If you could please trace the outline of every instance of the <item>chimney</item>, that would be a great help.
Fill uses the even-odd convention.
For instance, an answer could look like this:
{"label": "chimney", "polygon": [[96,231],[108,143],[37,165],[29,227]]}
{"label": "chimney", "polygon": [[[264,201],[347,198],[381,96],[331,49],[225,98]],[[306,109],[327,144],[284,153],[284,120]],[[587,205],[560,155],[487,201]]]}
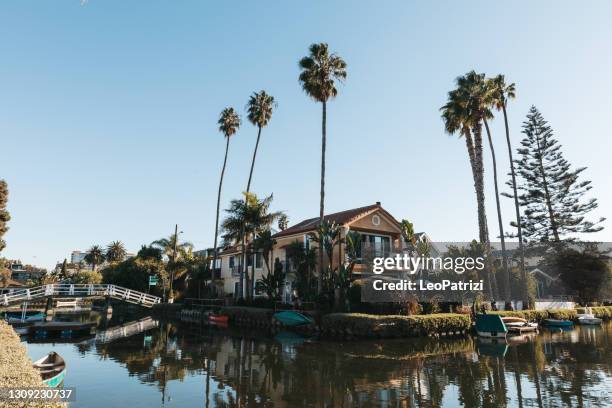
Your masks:
{"label": "chimney", "polygon": [[377,206],[381,206],[381,202],[379,201],[377,201],[376,204]]}

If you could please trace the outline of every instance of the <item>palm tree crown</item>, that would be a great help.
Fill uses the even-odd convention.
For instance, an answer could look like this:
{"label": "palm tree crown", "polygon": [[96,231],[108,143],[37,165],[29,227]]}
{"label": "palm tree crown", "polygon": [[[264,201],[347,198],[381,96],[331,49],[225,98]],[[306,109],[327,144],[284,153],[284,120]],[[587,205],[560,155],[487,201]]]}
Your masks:
{"label": "palm tree crown", "polygon": [[167,238],[162,238],[151,243],[151,246],[160,250],[162,254],[169,258],[167,259],[172,259],[174,255],[174,249],[176,245],[176,257],[175,261],[184,258],[189,257],[191,252],[193,248],[193,244],[189,242],[179,242],[176,234],[172,234]]}
{"label": "palm tree crown", "polygon": [[498,110],[502,110],[506,103],[508,99],[514,99],[516,96],[516,89],[514,83],[506,84],[504,75],[500,74],[487,80],[488,85],[492,93],[492,103],[494,107]]}
{"label": "palm tree crown", "polygon": [[95,270],[97,266],[104,262],[105,258],[104,251],[101,246],[97,245],[93,245],[88,251],[84,259],[88,264],[92,266],[92,270],[96,271]]}
{"label": "palm tree crown", "polygon": [[110,262],[120,262],[124,260],[127,254],[124,244],[120,241],[115,241],[110,243],[107,247],[106,252],[106,259]]}
{"label": "palm tree crown", "polygon": [[319,102],[325,102],[337,95],[337,90],[335,84],[336,80],[343,81],[347,78],[346,63],[341,57],[334,53],[330,54],[327,43],[312,44],[309,48],[309,56],[304,57],[299,61],[299,65],[302,71],[298,77],[304,91],[315,100]]}
{"label": "palm tree crown", "polygon": [[224,232],[223,238],[227,243],[234,242],[238,242],[242,237],[242,232],[243,228],[246,235],[257,235],[265,231],[270,229],[271,225],[281,216],[282,212],[268,212],[273,198],[272,195],[260,200],[254,193],[248,193],[244,192],[244,199],[235,199],[231,201],[230,208],[225,211],[229,214],[224,220],[222,224],[222,228]]}
{"label": "palm tree crown", "polygon": [[267,126],[272,116],[273,111],[276,106],[276,103],[274,97],[268,94],[263,89],[259,92],[254,92],[249,98],[247,105],[248,119],[252,124],[261,128]]}
{"label": "palm tree crown", "polygon": [[232,107],[223,109],[221,113],[218,122],[219,127],[219,131],[223,133],[225,137],[230,137],[236,133],[240,126],[241,122],[240,116],[236,112]]}

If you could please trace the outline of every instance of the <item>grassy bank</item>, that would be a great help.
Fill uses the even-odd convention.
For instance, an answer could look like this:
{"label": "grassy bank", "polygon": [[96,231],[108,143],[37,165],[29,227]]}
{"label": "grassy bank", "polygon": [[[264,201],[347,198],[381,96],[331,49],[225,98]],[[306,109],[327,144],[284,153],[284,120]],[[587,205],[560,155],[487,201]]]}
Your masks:
{"label": "grassy bank", "polygon": [[433,336],[462,333],[470,329],[471,321],[468,315],[446,313],[444,314],[420,315],[407,316],[399,315],[389,315],[385,316],[353,313],[336,313],[323,316],[321,324],[322,333],[334,336],[347,336],[381,338],[411,337],[420,336]]}
{"label": "grassy bank", "polygon": [[[42,387],[44,386],[37,370],[32,367],[32,361],[28,356],[25,348],[21,343],[19,338],[12,328],[12,327],[0,320],[0,388],[11,388]],[[27,402],[17,403],[0,400],[0,407],[47,407],[51,408],[60,407],[66,407],[66,404],[60,403],[33,403]]]}

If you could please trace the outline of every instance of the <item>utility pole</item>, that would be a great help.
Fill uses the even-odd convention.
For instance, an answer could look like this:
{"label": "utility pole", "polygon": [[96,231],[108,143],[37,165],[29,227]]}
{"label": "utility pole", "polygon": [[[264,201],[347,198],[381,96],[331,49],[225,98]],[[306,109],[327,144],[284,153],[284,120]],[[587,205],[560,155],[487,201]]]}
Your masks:
{"label": "utility pole", "polygon": [[174,296],[173,292],[174,270],[175,272],[176,262],[177,249],[178,237],[178,224],[175,224],[174,240],[173,247],[172,263],[170,280],[169,287],[169,303],[173,303]]}

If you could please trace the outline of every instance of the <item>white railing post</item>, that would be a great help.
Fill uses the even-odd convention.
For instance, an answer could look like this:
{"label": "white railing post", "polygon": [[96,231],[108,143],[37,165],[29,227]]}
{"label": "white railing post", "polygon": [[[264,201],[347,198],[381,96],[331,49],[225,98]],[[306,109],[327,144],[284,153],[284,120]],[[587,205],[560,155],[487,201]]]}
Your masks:
{"label": "white railing post", "polygon": [[26,295],[28,300],[30,300],[31,299],[30,290],[31,289],[26,289]]}

